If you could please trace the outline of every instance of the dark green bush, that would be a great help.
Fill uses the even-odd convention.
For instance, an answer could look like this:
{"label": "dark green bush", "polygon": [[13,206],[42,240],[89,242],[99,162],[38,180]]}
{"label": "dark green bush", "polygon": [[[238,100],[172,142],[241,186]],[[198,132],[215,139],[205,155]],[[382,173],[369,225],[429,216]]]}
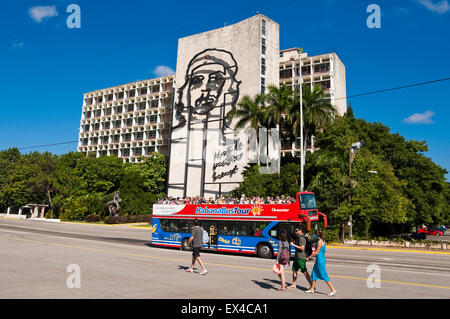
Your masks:
{"label": "dark green bush", "polygon": [[148,214],[144,215],[138,215],[122,216],[118,216],[116,217],[110,216],[105,219],[105,223],[108,224],[114,224],[135,223],[139,223],[146,222],[151,223],[152,218],[152,214]]}

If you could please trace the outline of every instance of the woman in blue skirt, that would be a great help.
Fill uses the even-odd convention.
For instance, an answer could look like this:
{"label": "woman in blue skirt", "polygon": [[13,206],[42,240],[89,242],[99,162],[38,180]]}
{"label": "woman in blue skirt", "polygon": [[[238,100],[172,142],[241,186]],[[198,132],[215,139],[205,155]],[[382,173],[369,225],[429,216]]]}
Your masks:
{"label": "woman in blue skirt", "polygon": [[307,258],[307,262],[313,257],[317,256],[315,264],[311,274],[312,284],[310,288],[306,293],[312,294],[315,292],[315,288],[317,279],[325,281],[331,291],[328,295],[330,296],[334,296],[336,292],[328,276],[326,269],[326,261],[325,257],[326,245],[324,238],[323,232],[317,229],[316,234],[319,239],[316,244],[315,251],[311,256]]}

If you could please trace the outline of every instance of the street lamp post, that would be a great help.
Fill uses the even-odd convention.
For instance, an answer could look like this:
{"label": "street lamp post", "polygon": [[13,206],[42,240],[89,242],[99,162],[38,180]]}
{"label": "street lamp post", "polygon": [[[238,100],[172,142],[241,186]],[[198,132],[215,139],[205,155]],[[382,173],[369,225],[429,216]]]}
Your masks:
{"label": "street lamp post", "polygon": [[[350,149],[349,158],[349,179],[350,187],[348,197],[349,208],[351,204],[351,189],[352,185],[351,183],[352,163],[356,154],[356,150],[360,149],[363,144],[362,142],[356,142],[358,143],[353,143]],[[351,239],[352,237],[352,231],[353,225],[352,218],[352,214],[350,214],[349,221],[349,233]]]}
{"label": "street lamp post", "polygon": [[299,104],[300,110],[300,137],[301,159],[301,192],[305,191],[304,190],[304,162],[305,164],[304,157],[305,155],[303,145],[304,145],[303,138],[303,117],[302,96],[302,76],[301,78],[302,59],[301,54],[302,56],[302,52],[299,48],[299,82],[299,86],[300,94],[299,98],[300,102]]}
{"label": "street lamp post", "polygon": [[[358,143],[353,143],[350,149],[349,158],[349,178],[350,188],[352,188],[351,180],[352,168],[352,163],[356,154],[356,151],[362,147],[363,146],[363,142],[356,142]],[[353,234],[352,232],[353,228],[352,214],[350,214],[349,221],[349,235],[351,239]],[[349,189],[348,199],[349,207],[351,204],[351,189]],[[367,172],[373,174],[378,174],[378,172],[373,170]]]}

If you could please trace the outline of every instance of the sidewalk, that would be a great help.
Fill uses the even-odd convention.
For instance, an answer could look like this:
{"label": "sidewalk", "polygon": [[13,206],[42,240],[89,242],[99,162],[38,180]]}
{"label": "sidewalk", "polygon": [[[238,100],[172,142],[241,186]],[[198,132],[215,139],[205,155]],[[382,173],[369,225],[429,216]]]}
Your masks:
{"label": "sidewalk", "polygon": [[343,243],[330,243],[327,248],[336,249],[348,249],[363,250],[386,251],[392,251],[415,252],[428,253],[450,255],[450,245],[442,241],[440,244],[412,243],[410,242],[393,242],[385,241],[387,242],[365,241],[346,241]]}

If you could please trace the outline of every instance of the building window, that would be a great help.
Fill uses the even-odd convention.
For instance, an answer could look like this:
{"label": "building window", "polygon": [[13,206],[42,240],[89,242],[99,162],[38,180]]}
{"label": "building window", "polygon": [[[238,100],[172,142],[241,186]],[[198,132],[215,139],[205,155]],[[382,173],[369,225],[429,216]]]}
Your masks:
{"label": "building window", "polygon": [[266,20],[262,19],[262,35],[266,35]]}
{"label": "building window", "polygon": [[145,110],[146,106],[146,102],[141,102],[139,105],[139,110]]}
{"label": "building window", "polygon": [[265,78],[261,78],[261,85],[264,86],[265,86]]}
{"label": "building window", "polygon": [[126,126],[128,126],[128,127],[133,125],[133,120],[134,119],[130,118],[126,120]]}
{"label": "building window", "polygon": [[156,138],[157,132],[156,130],[150,130],[152,131],[147,131],[147,139],[154,138]]}
{"label": "building window", "polygon": [[116,120],[114,123],[114,128],[120,128],[121,126],[121,120]]}
{"label": "building window", "polygon": [[127,107],[127,112],[133,112],[134,110],[134,105],[133,104],[129,104]]}
{"label": "building window", "polygon": [[280,71],[280,78],[283,79],[288,78],[292,78],[292,69],[285,69]]}
{"label": "building window", "polygon": [[128,133],[124,135],[124,141],[127,142],[131,141],[131,133]]}
{"label": "building window", "polygon": [[128,157],[130,154],[130,149],[128,148],[126,148],[122,150],[122,153],[123,157]]}
{"label": "building window", "polygon": [[158,115],[151,115],[150,118],[150,122],[153,123],[157,122],[158,120]]}
{"label": "building window", "polygon": [[151,107],[158,107],[159,105],[158,100],[152,100],[151,103]]}
{"label": "building window", "polygon": [[115,143],[119,143],[120,141],[120,136],[121,135],[117,134],[113,136],[113,142]]}
{"label": "building window", "polygon": [[264,46],[262,46],[261,54],[264,55],[265,55],[266,51],[266,47]]}
{"label": "building window", "polygon": [[118,100],[120,100],[124,98],[124,92],[119,92],[118,96]]}
{"label": "building window", "polygon": [[264,75],[265,75],[265,72],[266,68],[263,64],[261,67],[261,74]]}
{"label": "building window", "polygon": [[134,97],[135,95],[135,90],[132,90],[128,91],[128,97]]}
{"label": "building window", "polygon": [[159,85],[155,85],[153,86],[152,87],[152,93],[158,93],[160,90],[160,86]]}
{"label": "building window", "polygon": [[141,88],[140,91],[140,95],[146,95],[147,93],[147,88],[145,87],[146,88]]}
{"label": "building window", "polygon": [[109,137],[107,136],[103,136],[102,139],[102,143],[104,144],[108,144],[109,140]]}
{"label": "building window", "polygon": [[122,113],[123,109],[123,107],[121,106],[117,106],[116,109],[116,114],[118,114]]}
{"label": "building window", "polygon": [[136,140],[141,141],[139,140],[143,140],[144,133],[143,132],[140,132],[136,133]]}
{"label": "building window", "polygon": [[145,117],[139,117],[138,120],[138,125],[144,125],[145,121]]}

